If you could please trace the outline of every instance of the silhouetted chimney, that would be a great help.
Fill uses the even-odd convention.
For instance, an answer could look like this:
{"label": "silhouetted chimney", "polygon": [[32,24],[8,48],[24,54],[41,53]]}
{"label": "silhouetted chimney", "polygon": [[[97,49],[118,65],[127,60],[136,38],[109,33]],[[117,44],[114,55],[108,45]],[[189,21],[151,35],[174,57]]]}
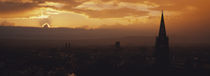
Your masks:
{"label": "silhouetted chimney", "polygon": [[71,46],[70,41],[69,41],[65,43],[65,48],[70,48]]}
{"label": "silhouetted chimney", "polygon": [[115,43],[115,47],[118,48],[120,48],[120,41],[116,41]]}
{"label": "silhouetted chimney", "polygon": [[65,47],[66,49],[68,45],[66,41],[65,43]]}

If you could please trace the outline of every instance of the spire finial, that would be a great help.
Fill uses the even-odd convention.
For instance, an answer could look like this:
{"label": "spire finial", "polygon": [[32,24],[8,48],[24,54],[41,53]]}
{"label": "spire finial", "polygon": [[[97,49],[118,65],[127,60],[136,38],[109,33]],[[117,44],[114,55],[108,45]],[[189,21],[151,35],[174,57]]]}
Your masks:
{"label": "spire finial", "polygon": [[164,15],[163,11],[162,9],[161,21],[160,25],[159,36],[166,37],[166,32],[165,28]]}

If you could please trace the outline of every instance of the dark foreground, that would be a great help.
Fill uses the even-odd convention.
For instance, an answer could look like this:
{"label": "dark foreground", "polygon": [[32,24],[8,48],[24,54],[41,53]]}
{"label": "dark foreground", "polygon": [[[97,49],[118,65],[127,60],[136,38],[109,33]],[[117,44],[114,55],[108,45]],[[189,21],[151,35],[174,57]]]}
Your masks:
{"label": "dark foreground", "polygon": [[56,49],[58,48],[50,49],[35,49],[27,48],[29,49],[15,48],[1,48],[0,53],[0,76],[75,76],[73,75],[80,76],[162,76],[210,76],[210,57],[208,49],[204,50],[199,50],[199,52],[191,51],[188,48],[185,53],[183,50],[176,52],[172,52],[177,50],[172,50],[171,60],[171,64],[168,66],[163,66],[165,65],[160,66],[155,64],[155,59],[152,55],[153,49],[151,48],[141,48],[132,47],[128,48],[68,48]]}

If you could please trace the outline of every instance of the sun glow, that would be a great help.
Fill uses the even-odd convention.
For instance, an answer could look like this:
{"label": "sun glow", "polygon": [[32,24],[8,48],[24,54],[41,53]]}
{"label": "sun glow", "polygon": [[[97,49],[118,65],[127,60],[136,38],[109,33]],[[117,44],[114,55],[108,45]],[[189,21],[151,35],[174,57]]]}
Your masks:
{"label": "sun glow", "polygon": [[51,27],[50,24],[46,23],[45,23],[41,26],[44,28],[50,28]]}

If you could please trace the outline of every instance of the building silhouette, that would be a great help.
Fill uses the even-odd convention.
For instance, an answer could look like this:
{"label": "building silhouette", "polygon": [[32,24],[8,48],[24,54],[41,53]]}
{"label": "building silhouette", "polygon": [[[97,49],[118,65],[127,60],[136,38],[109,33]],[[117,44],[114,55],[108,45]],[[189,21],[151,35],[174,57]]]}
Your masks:
{"label": "building silhouette", "polygon": [[115,47],[118,48],[120,48],[120,41],[116,41],[115,43]]}
{"label": "building silhouette", "polygon": [[165,24],[164,19],[164,15],[162,11],[161,21],[160,25],[159,34],[156,38],[155,49],[154,55],[156,59],[155,64],[157,64],[159,66],[163,67],[164,66],[168,66],[170,64],[170,60],[169,45],[169,39],[167,35],[166,34]]}
{"label": "building silhouette", "polygon": [[65,43],[65,48],[70,48],[71,46],[71,45],[70,41],[69,41]]}

